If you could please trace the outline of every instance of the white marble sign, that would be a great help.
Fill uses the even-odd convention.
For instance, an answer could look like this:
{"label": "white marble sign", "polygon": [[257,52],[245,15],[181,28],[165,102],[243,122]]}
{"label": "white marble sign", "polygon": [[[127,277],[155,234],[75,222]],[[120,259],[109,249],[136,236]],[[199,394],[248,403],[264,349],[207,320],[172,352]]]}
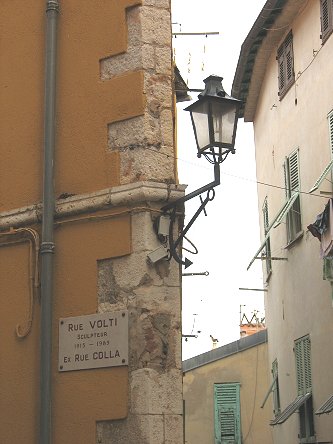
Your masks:
{"label": "white marble sign", "polygon": [[128,365],[128,311],[124,310],[123,311],[64,318],[59,319],[59,358],[58,369],[62,372],[67,371],[108,367]]}

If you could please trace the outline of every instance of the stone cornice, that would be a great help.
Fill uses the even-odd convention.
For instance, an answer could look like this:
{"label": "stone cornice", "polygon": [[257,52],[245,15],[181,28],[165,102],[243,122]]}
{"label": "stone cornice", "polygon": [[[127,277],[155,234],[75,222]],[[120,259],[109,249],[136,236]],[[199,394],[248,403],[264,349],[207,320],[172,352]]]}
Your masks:
{"label": "stone cornice", "polygon": [[[167,202],[174,201],[185,194],[186,185],[171,185],[163,183],[151,182],[146,181],[133,183],[102,190],[87,194],[76,195],[63,199],[58,199],[56,203],[55,214],[55,219],[59,219],[70,216],[104,210],[109,208],[126,207],[132,208],[138,205],[143,205],[153,209],[157,209]],[[37,203],[32,205],[0,213],[0,231],[8,229],[12,227],[16,228],[21,226],[32,225],[41,222],[42,216],[42,203]]]}

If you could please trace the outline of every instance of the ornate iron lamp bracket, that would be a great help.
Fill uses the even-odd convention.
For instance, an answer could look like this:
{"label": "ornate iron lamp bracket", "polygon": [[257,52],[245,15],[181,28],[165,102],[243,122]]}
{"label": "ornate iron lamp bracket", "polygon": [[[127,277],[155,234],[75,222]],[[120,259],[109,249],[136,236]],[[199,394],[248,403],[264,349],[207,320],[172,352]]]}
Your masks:
{"label": "ornate iron lamp bracket", "polygon": [[[215,198],[215,192],[214,188],[220,184],[220,170],[219,165],[217,162],[214,166],[214,181],[167,205],[162,207],[162,211],[170,216],[169,241],[169,245],[170,257],[174,258],[178,264],[185,265],[185,269],[192,265],[192,262],[187,258],[182,259],[177,251],[177,247],[179,246],[189,230],[202,211],[204,211],[207,204]],[[201,205],[186,226],[182,230],[180,234],[176,240],[174,240],[174,225],[176,218],[176,212],[178,205],[183,203],[199,195],[201,199]],[[203,200],[200,195],[206,193],[206,196]]]}

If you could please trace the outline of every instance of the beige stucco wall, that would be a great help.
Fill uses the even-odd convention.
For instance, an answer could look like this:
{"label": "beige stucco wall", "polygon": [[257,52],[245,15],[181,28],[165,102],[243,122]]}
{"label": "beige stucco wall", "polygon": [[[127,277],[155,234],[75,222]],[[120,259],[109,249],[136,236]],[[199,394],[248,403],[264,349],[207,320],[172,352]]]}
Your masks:
{"label": "beige stucco wall", "polygon": [[270,398],[263,409],[260,408],[271,382],[269,376],[268,368],[267,343],[265,343],[186,372],[184,376],[185,424],[185,444],[215,444],[214,425],[214,383],[240,382],[241,420],[242,435],[244,442],[252,442],[258,444],[271,444],[272,440],[269,421],[273,417]]}
{"label": "beige stucco wall", "polygon": [[[276,58],[276,48],[272,50],[262,87],[254,120],[257,170],[259,205],[260,215],[264,197],[268,196],[269,217],[271,221],[281,208],[285,199],[283,165],[284,160],[294,149],[299,148],[301,191],[301,208],[304,236],[286,250],[286,227],[284,223],[271,231],[271,248],[273,256],[284,257],[289,261],[273,261],[273,271],[268,283],[268,291],[265,295],[266,319],[269,332],[269,363],[278,358],[281,399],[281,409],[285,408],[296,396],[296,382],[293,340],[310,333],[314,410],[318,408],[333,392],[333,379],[331,373],[333,362],[332,344],[333,316],[330,284],[322,279],[322,261],[319,256],[319,242],[305,229],[323,210],[328,198],[320,195],[320,190],[333,191],[330,183],[326,181],[312,196],[307,194],[331,158],[329,142],[327,115],[333,109],[332,62],[333,40],[332,35],[322,47],[320,36],[320,1],[310,1],[305,4],[290,27],[286,28],[286,35],[292,28],[293,36],[295,83],[280,101],[278,94],[278,68]],[[274,427],[274,443],[289,444],[297,443],[298,417],[296,413],[285,424]],[[318,441],[328,441],[333,439],[333,424],[332,415],[315,416],[315,425]],[[261,217],[261,234],[263,239],[263,226]]]}

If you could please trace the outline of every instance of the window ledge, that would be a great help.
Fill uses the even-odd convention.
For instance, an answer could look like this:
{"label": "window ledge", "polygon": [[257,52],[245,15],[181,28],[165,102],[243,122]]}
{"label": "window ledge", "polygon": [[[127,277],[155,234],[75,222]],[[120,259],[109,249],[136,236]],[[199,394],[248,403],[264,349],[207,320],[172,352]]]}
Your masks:
{"label": "window ledge", "polygon": [[289,249],[291,248],[303,238],[304,232],[303,230],[298,233],[297,234],[294,239],[289,242],[284,248],[285,249]]}

